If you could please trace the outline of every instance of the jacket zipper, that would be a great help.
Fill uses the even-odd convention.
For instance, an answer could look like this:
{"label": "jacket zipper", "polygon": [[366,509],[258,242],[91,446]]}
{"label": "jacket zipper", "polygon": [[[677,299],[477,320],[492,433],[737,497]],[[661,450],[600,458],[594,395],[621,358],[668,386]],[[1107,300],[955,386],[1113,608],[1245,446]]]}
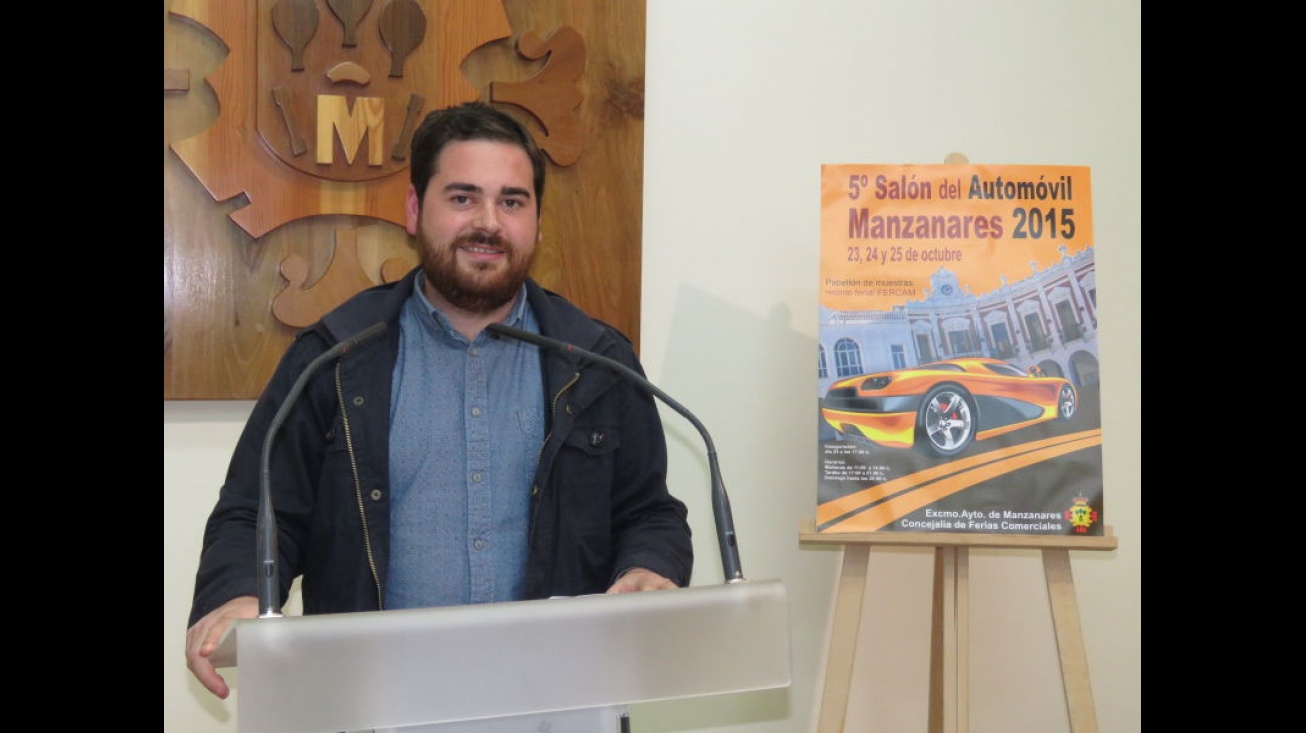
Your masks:
{"label": "jacket zipper", "polygon": [[[553,427],[556,423],[557,405],[560,398],[578,382],[581,376],[581,372],[575,372],[570,380],[559,389],[554,395],[550,402],[549,409],[549,432],[544,437],[537,455],[537,464],[543,457],[545,447],[549,444],[553,431]],[[535,485],[532,490],[532,495],[538,494],[539,486]]]}
{"label": "jacket zipper", "polygon": [[352,434],[342,386],[340,362],[337,362],[335,370],[335,385],[342,421],[342,425],[353,478],[356,501],[361,523],[366,556],[377,596],[378,610],[384,610],[384,597],[374,556],[365,506],[355,447],[352,440]]}

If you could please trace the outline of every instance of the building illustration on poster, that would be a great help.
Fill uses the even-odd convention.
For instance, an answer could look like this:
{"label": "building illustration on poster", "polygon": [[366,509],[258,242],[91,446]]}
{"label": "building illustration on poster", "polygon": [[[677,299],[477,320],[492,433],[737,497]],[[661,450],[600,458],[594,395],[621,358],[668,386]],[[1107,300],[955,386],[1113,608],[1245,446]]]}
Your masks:
{"label": "building illustration on poster", "polygon": [[1102,535],[1105,517],[1102,478],[1097,299],[1089,169],[1071,166],[889,165],[828,165],[822,167],[821,282],[818,370],[818,532],[946,532],[1037,535]]}

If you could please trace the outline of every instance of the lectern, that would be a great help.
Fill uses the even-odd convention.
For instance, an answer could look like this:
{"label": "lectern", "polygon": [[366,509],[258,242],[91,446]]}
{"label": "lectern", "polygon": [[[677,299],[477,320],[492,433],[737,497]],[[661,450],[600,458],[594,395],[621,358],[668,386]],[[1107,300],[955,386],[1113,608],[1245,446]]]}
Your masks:
{"label": "lectern", "polygon": [[656,591],[438,608],[251,619],[237,622],[217,652],[215,665],[239,669],[237,719],[241,733],[328,733],[434,725],[433,730],[467,731],[534,730],[539,728],[498,725],[525,716],[578,716],[587,720],[618,719],[627,704],[787,687],[791,682],[787,596],[779,579]]}

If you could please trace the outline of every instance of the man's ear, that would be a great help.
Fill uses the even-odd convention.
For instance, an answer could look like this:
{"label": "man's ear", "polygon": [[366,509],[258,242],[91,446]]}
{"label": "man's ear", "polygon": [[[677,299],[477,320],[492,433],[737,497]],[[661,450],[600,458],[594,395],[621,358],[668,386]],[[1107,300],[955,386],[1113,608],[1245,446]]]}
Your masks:
{"label": "man's ear", "polygon": [[408,234],[416,236],[418,229],[418,223],[420,216],[420,202],[414,185],[410,184],[407,190],[406,201],[406,229]]}

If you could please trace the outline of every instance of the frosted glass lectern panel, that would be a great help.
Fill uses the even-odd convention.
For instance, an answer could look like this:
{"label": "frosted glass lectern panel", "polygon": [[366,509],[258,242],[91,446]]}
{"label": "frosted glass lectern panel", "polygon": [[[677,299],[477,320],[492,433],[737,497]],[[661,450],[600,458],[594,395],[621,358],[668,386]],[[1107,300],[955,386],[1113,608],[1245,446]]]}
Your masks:
{"label": "frosted glass lectern panel", "polygon": [[442,608],[254,619],[237,622],[234,655],[229,639],[220,652],[219,667],[239,663],[237,721],[242,733],[320,733],[490,718],[784,687],[791,683],[787,601],[781,581],[769,580],[661,591]]}

